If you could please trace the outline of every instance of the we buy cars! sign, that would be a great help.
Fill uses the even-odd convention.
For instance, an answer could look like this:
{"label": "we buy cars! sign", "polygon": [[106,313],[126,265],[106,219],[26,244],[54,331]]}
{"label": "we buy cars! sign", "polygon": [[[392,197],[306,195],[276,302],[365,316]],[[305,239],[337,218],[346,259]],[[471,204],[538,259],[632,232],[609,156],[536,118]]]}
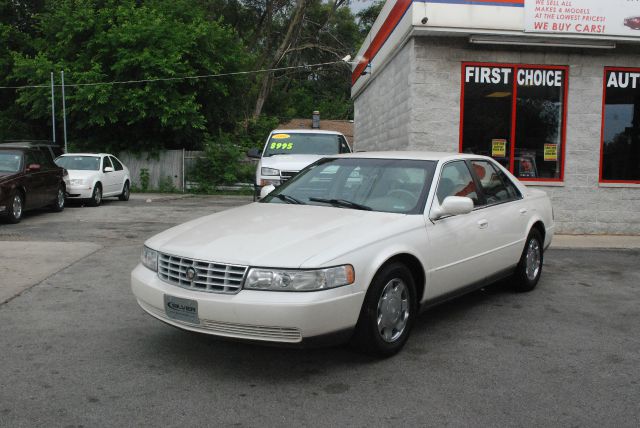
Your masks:
{"label": "we buy cars! sign", "polygon": [[630,37],[640,37],[640,0],[525,0],[525,32],[556,33],[591,35],[623,36]]}

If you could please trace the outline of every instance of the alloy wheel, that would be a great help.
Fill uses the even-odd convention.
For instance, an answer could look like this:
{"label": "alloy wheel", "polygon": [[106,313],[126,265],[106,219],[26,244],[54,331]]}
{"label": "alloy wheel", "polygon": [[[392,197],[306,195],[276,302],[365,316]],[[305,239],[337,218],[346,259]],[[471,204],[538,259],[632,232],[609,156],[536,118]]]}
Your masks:
{"label": "alloy wheel", "polygon": [[399,339],[402,335],[407,325],[409,317],[409,302],[410,296],[408,288],[404,282],[398,278],[394,278],[385,285],[379,299],[377,307],[377,322],[378,332],[380,336],[385,342],[392,343]]}
{"label": "alloy wheel", "polygon": [[525,270],[527,278],[531,281],[535,280],[539,273],[541,265],[541,254],[539,242],[535,239],[531,239],[528,245],[526,259],[526,268]]}

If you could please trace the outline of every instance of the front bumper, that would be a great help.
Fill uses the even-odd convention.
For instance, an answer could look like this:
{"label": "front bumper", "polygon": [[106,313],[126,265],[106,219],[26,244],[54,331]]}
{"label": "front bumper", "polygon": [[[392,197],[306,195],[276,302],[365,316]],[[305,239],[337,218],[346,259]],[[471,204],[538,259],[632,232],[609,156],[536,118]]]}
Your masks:
{"label": "front bumper", "polygon": [[[315,339],[331,337],[335,334],[345,339],[356,324],[364,298],[364,292],[354,292],[356,284],[315,292],[283,292],[243,290],[234,295],[203,292],[180,288],[162,281],[156,273],[139,264],[131,273],[132,290],[140,306],[148,313],[166,323],[185,330],[237,339],[277,343],[298,344],[317,341]],[[197,301],[199,324],[195,324],[170,318],[166,314],[164,303],[164,295]]]}
{"label": "front bumper", "polygon": [[74,198],[81,199],[88,199],[92,197],[93,187],[88,185],[76,185],[78,186],[69,185],[67,188],[67,198],[76,199]]}

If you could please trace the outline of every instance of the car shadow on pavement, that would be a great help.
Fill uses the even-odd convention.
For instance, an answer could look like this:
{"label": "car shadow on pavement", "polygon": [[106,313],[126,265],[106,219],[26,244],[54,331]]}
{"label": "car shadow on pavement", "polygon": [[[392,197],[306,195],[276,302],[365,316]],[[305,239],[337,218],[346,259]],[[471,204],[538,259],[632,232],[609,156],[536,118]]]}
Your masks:
{"label": "car shadow on pavement", "polygon": [[[457,319],[464,318],[466,313],[480,305],[485,305],[493,300],[499,300],[512,292],[505,290],[504,284],[498,283],[433,308],[419,316],[406,346],[397,356],[385,360],[360,353],[347,344],[321,348],[296,348],[264,345],[224,339],[197,333],[191,333],[166,326],[149,333],[142,342],[147,360],[155,360],[163,367],[180,367],[187,360],[190,367],[201,372],[202,376],[212,378],[227,377],[252,379],[257,382],[272,382],[281,383],[296,382],[316,376],[332,376],[341,375],[348,376],[349,372],[360,367],[382,364],[394,364],[395,359],[403,360],[403,353],[409,356],[415,355],[421,343],[432,338],[424,336],[432,329],[442,327]],[[440,346],[436,343],[431,342],[428,348]]]}

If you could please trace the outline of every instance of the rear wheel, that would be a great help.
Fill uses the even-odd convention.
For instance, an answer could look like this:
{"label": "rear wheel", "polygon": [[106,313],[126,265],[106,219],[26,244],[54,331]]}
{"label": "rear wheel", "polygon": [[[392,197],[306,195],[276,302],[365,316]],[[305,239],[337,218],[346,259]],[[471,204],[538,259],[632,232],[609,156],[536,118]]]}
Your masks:
{"label": "rear wheel", "polygon": [[102,188],[100,183],[97,183],[95,186],[88,204],[93,207],[96,207],[100,205],[102,201]]}
{"label": "rear wheel", "polygon": [[536,286],[541,276],[543,264],[543,241],[540,233],[537,229],[532,229],[527,238],[523,252],[513,277],[513,281],[512,286],[514,290],[524,292],[533,290]]}
{"label": "rear wheel", "polygon": [[10,203],[7,208],[7,218],[10,223],[19,223],[22,218],[24,207],[24,195],[19,191],[14,194],[13,198],[11,198]]}
{"label": "rear wheel", "polygon": [[64,186],[60,185],[57,193],[56,200],[52,206],[51,207],[52,211],[56,212],[60,212],[64,210],[65,204],[65,193]]}
{"label": "rear wheel", "polygon": [[128,201],[130,196],[130,188],[129,183],[130,182],[126,181],[123,187],[123,191],[122,192],[118,197],[120,201]]}
{"label": "rear wheel", "polygon": [[416,313],[416,296],[414,280],[408,268],[400,263],[392,263],[382,268],[375,276],[367,292],[352,341],[359,349],[369,354],[386,357],[396,354],[404,345],[409,335]]}

